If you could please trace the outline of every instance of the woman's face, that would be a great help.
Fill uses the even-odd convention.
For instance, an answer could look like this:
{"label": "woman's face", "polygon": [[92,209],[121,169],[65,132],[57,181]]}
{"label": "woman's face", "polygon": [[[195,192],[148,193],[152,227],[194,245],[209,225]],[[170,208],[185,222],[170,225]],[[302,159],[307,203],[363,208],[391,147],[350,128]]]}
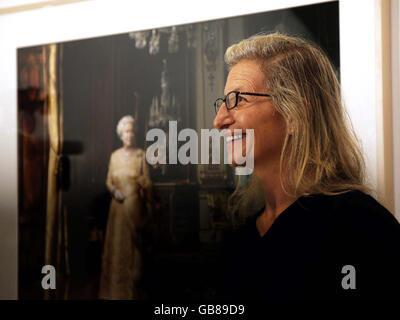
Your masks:
{"label": "woman's face", "polygon": [[132,124],[130,123],[126,123],[123,127],[123,129],[121,133],[121,138],[124,147],[133,147],[134,143],[134,128]]}
{"label": "woman's face", "polygon": [[[245,134],[247,129],[254,129],[254,163],[255,168],[268,162],[279,161],[281,151],[286,133],[286,121],[274,108],[270,97],[242,95],[242,99],[239,99],[237,107],[227,111],[224,103],[220,108],[214,121],[214,125],[218,130],[227,129],[227,135],[234,135],[233,129],[240,129],[243,137],[227,142],[228,158],[236,167],[235,157],[242,155],[246,155],[246,147],[251,151],[252,145],[246,146],[246,141]],[[225,88],[224,96],[231,91],[235,91],[257,93],[266,93],[264,75],[261,70],[258,62],[254,60],[241,60],[230,70],[227,80]]]}

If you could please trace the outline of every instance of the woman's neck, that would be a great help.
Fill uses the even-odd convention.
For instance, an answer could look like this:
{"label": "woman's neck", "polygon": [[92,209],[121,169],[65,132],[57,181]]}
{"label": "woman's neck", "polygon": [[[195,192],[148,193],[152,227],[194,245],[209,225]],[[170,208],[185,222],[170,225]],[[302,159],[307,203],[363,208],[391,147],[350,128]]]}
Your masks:
{"label": "woman's neck", "polygon": [[130,152],[134,150],[135,148],[132,146],[123,146],[123,150],[126,152]]}
{"label": "woman's neck", "polygon": [[279,215],[294,202],[297,200],[297,197],[292,196],[285,193],[282,187],[279,171],[279,166],[265,166],[260,169],[255,171],[262,187],[264,192],[265,210],[257,219],[257,228],[261,237],[265,234]]}

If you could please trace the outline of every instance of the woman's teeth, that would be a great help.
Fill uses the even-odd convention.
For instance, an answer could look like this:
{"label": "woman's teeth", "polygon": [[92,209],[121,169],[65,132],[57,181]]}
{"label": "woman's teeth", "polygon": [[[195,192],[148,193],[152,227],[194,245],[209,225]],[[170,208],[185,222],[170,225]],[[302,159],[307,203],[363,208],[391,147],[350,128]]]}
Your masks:
{"label": "woman's teeth", "polygon": [[243,139],[241,138],[245,135],[232,135],[234,136],[230,136],[226,137],[226,141],[229,142],[231,142],[233,140],[238,140]]}

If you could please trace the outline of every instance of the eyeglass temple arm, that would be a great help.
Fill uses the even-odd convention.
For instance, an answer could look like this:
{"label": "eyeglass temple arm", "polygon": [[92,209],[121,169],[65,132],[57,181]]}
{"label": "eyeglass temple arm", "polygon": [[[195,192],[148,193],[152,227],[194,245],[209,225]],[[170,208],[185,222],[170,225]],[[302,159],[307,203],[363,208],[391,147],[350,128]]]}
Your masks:
{"label": "eyeglass temple arm", "polygon": [[251,92],[238,92],[238,94],[246,95],[261,96],[272,96],[269,94],[253,93]]}

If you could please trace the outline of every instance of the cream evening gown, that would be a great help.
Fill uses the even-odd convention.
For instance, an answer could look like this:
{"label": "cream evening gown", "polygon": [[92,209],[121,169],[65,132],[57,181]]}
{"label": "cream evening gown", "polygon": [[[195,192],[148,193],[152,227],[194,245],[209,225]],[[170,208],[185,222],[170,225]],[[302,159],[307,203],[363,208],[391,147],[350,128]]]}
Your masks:
{"label": "cream evening gown", "polygon": [[133,154],[127,158],[122,148],[113,152],[110,159],[106,185],[110,192],[115,187],[124,193],[125,197],[124,202],[119,202],[113,198],[110,206],[103,252],[99,294],[99,299],[110,299],[127,300],[140,298],[140,291],[138,285],[140,279],[142,262],[140,229],[143,224],[143,219],[145,204],[141,196],[140,187],[147,188],[151,185],[148,168],[145,157],[145,152],[141,149],[134,149]]}

